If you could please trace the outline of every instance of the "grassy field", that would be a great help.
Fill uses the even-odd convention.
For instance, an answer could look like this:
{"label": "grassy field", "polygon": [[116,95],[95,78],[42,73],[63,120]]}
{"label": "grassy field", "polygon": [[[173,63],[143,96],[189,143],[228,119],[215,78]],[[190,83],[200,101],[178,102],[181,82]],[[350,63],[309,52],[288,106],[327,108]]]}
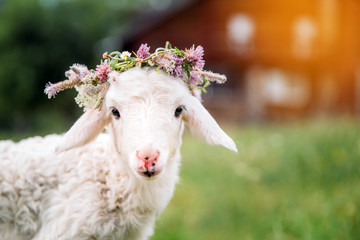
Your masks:
{"label": "grassy field", "polygon": [[[167,208],[157,221],[155,234],[150,240],[249,240],[253,239],[266,240],[298,239],[311,240],[323,239],[330,240],[360,239],[360,123],[353,120],[334,120],[329,122],[321,121],[311,121],[303,123],[232,127],[225,129],[236,142],[239,153],[233,153],[221,147],[207,145],[189,136],[185,136],[182,151],[183,159],[181,173],[181,180],[176,189],[174,197]],[[1,139],[10,137],[17,139],[29,135],[0,132]]]}
{"label": "grassy field", "polygon": [[322,121],[292,124],[265,126],[250,126],[226,129],[235,140],[240,153],[236,154],[220,147],[209,146],[189,136],[185,137],[182,149],[183,158],[180,183],[170,204],[157,222],[155,235],[150,240],[177,240],[190,239],[203,240],[272,239],[276,240],[287,239],[360,239],[360,130],[359,123],[352,120],[342,120],[329,123]]}

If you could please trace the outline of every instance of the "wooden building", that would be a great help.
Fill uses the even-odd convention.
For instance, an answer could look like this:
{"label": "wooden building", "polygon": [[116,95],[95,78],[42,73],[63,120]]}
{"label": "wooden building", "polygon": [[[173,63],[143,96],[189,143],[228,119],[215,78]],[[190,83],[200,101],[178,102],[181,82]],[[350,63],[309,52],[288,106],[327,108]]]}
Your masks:
{"label": "wooden building", "polygon": [[228,120],[246,120],[291,119],[322,114],[329,115],[336,115],[341,113],[356,114],[360,112],[360,27],[360,1],[356,0],[234,0],[184,0],[175,2],[162,10],[148,10],[133,19],[128,30],[122,36],[120,49],[128,49],[136,51],[141,43],[147,43],[154,48],[164,45],[167,40],[179,48],[188,48],[194,44],[203,46],[205,51],[206,68],[228,75],[228,81],[225,85],[215,86],[204,97],[205,103],[212,113]]}

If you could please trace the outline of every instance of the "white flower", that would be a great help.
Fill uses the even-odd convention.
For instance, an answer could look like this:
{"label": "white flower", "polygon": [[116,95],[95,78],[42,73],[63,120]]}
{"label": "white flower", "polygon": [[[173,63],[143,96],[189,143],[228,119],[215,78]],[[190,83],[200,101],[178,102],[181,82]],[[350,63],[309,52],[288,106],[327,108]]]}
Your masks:
{"label": "white flower", "polygon": [[141,68],[141,64],[142,66],[141,62],[136,62],[135,66]]}
{"label": "white flower", "polygon": [[153,59],[149,59],[148,62],[148,63],[150,66],[154,66],[155,65],[155,61]]}
{"label": "white flower", "polygon": [[126,60],[127,58],[131,56],[131,53],[127,51],[123,51],[120,56],[121,58]]}

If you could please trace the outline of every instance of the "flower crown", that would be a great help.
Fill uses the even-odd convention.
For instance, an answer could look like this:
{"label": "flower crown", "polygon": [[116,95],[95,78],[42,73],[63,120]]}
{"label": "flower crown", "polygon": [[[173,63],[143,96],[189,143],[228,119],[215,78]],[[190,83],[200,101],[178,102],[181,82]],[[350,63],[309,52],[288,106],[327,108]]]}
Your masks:
{"label": "flower crown", "polygon": [[118,52],[104,53],[100,64],[94,69],[89,70],[85,65],[76,64],[72,65],[65,75],[68,79],[55,84],[47,83],[44,93],[50,98],[55,96],[59,92],[69,88],[74,88],[79,92],[75,99],[77,104],[85,109],[98,108],[101,106],[103,99],[110,84],[108,80],[133,67],[150,67],[157,70],[161,70],[170,75],[176,77],[180,77],[188,86],[192,92],[196,97],[196,90],[202,90],[204,93],[211,82],[224,83],[226,80],[226,76],[208,71],[202,69],[206,63],[203,59],[204,51],[202,46],[193,46],[189,49],[183,50],[173,47],[167,42],[165,48],[157,48],[154,53],[150,53],[150,47],[146,44],[142,44],[136,53],[132,53],[136,56],[132,57],[128,51]]}

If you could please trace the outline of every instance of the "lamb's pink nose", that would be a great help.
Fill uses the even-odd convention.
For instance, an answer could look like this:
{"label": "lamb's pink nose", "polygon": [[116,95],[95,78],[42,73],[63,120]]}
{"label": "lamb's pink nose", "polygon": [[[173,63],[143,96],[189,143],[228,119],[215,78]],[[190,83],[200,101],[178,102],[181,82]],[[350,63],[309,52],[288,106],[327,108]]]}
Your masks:
{"label": "lamb's pink nose", "polygon": [[147,150],[149,151],[137,151],[136,155],[139,161],[140,161],[140,165],[143,165],[141,166],[146,168],[146,170],[147,170],[151,168],[154,168],[157,162],[158,158],[160,154],[160,152],[159,151],[155,151],[151,150],[152,151]]}

